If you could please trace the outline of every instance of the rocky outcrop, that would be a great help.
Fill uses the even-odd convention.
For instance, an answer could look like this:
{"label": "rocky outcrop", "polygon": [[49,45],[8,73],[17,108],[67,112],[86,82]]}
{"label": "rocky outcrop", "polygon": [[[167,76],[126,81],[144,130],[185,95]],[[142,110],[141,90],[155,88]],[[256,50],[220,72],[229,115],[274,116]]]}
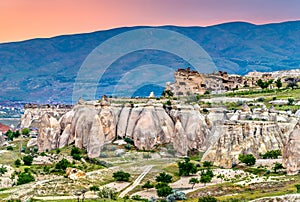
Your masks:
{"label": "rocky outcrop", "polygon": [[[103,104],[86,104],[78,105],[61,117],[59,121],[55,122],[49,114],[43,115],[40,120],[38,142],[39,150],[43,151],[47,149],[59,148],[74,143],[77,147],[87,149],[88,157],[99,157],[102,146],[106,143],[111,142],[118,137],[128,137],[134,140],[134,143],[137,148],[143,150],[151,150],[157,145],[168,143],[173,143],[175,149],[178,155],[186,155],[189,150],[205,148],[204,143],[209,131],[205,121],[205,117],[200,113],[197,107],[189,107],[177,106],[181,110],[174,110],[165,109],[162,104],[153,104],[149,102],[145,104],[129,105],[111,105],[107,103]],[[50,130],[49,125],[55,127]]]}
{"label": "rocky outcrop", "polygon": [[27,146],[28,147],[33,147],[37,146],[37,138],[32,138],[28,141]]}
{"label": "rocky outcrop", "polygon": [[60,136],[61,130],[59,122],[53,117],[47,113],[46,113],[42,115],[39,121],[39,131],[38,129],[39,136],[38,134],[37,144],[40,152],[47,150],[52,150],[57,148],[58,146],[58,141]]}
{"label": "rocky outcrop", "polygon": [[77,180],[81,178],[84,178],[86,176],[85,172],[82,171],[75,168],[68,167],[66,170],[66,175],[69,179],[73,180]]}
{"label": "rocky outcrop", "polygon": [[150,150],[154,148],[158,145],[172,144],[177,155],[184,156],[191,150],[204,151],[203,161],[212,161],[216,166],[231,167],[233,163],[238,163],[238,155],[242,153],[251,153],[256,156],[269,150],[282,149],[287,141],[297,122],[297,118],[285,112],[270,111],[264,106],[257,108],[251,109],[244,103],[242,110],[232,111],[220,108],[210,109],[204,114],[198,105],[182,105],[173,103],[172,107],[167,107],[158,102],[152,101],[140,103],[135,103],[111,104],[107,99],[100,102],[92,101],[85,102],[83,101],[61,116],[54,117],[52,113],[45,113],[38,119],[39,127],[39,133],[37,143],[40,151],[43,151],[63,147],[67,145],[73,144],[78,147],[86,149],[89,157],[98,157],[104,144],[114,141],[115,139],[127,137],[132,139],[136,147],[141,150]]}
{"label": "rocky outcrop", "polygon": [[270,150],[275,150],[282,149],[290,133],[293,129],[290,124],[280,124],[271,122],[259,121],[225,121],[224,123],[218,126],[212,135],[212,138],[214,135],[215,142],[208,148],[203,157],[201,161],[209,161],[214,162],[214,165],[218,166],[222,166],[226,168],[231,168],[233,164],[238,163],[238,154],[246,154],[250,153],[258,157],[260,153],[264,153]]}
{"label": "rocky outcrop", "polygon": [[282,162],[284,167],[286,168],[287,174],[294,175],[294,174],[298,174],[300,170],[300,120],[297,125],[295,127],[293,131],[290,135],[283,149],[283,160]]}

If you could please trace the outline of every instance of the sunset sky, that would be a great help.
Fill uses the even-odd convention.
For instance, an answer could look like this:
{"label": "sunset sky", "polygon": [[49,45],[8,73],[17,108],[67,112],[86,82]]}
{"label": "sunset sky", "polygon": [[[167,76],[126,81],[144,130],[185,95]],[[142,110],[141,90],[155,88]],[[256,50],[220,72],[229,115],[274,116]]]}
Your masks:
{"label": "sunset sky", "polygon": [[206,26],[219,23],[233,21],[245,21],[257,24],[295,20],[300,20],[300,0],[0,0],[0,42],[18,41],[32,38],[49,37],[65,34],[82,33],[119,27],[141,25],[167,25],[194,26]]}

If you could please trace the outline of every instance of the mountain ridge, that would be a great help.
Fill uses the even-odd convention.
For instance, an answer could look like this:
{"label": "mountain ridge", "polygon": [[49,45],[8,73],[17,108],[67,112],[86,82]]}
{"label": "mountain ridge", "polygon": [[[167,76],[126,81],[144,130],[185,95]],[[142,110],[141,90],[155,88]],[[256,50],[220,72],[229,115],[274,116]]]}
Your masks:
{"label": "mountain ridge", "polygon": [[[81,34],[64,35],[48,38],[42,38],[27,40],[19,42],[0,43],[0,84],[2,88],[0,90],[0,100],[15,100],[45,102],[71,102],[73,85],[79,69],[88,54],[101,43],[110,38],[118,34],[135,29],[148,28],[152,26],[138,26],[136,27],[124,27],[107,30]],[[264,72],[269,71],[284,70],[300,68],[300,21],[285,22],[259,25],[242,22],[233,22],[204,27],[156,26],[151,28],[160,28],[175,31],[184,35],[198,43],[209,54],[219,70],[242,75],[255,70]],[[165,53],[157,51],[139,51],[123,57],[112,65],[106,72],[105,76],[99,85],[97,94],[110,94],[113,87],[123,75],[134,67],[146,64],[160,63],[164,61],[164,65],[168,65],[174,69],[185,67],[189,64],[185,61]],[[149,90],[142,95],[147,95]],[[154,93],[158,94],[159,90]]]}

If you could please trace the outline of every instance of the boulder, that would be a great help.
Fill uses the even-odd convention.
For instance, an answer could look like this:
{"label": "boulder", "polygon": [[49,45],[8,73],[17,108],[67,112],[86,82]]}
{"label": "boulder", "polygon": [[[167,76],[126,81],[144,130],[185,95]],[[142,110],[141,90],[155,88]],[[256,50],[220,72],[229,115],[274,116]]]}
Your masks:
{"label": "boulder", "polygon": [[32,147],[37,146],[37,138],[32,138],[28,141],[27,146],[28,147]]}
{"label": "boulder", "polygon": [[74,168],[72,168],[68,167],[66,170],[66,175],[69,179],[74,180],[79,180],[77,179],[85,178],[86,176],[85,172],[82,171],[78,169]]}

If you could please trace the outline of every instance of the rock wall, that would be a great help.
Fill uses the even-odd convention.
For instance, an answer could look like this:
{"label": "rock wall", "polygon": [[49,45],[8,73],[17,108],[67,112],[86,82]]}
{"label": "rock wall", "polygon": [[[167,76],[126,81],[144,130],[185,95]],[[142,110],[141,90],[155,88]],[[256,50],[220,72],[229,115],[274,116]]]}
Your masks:
{"label": "rock wall", "polygon": [[297,125],[295,127],[293,131],[290,135],[283,149],[283,165],[286,169],[287,170],[287,174],[293,175],[298,173],[300,169],[300,120]]}
{"label": "rock wall", "polygon": [[265,153],[270,150],[280,150],[282,149],[290,134],[293,129],[293,125],[285,123],[278,123],[262,121],[238,121],[240,122],[232,121],[224,121],[224,123],[218,126],[215,130],[212,136],[217,136],[213,139],[215,140],[207,150],[203,156],[202,161],[209,161],[213,162],[217,166],[222,166],[226,168],[231,168],[232,164],[236,164],[239,162],[238,159],[239,154],[246,154],[250,153],[259,158],[259,153]]}
{"label": "rock wall", "polygon": [[[208,114],[203,114],[198,105],[182,105],[173,103],[172,107],[167,107],[158,102],[151,101],[133,104],[128,103],[122,104],[111,103],[106,100],[99,102],[81,102],[62,115],[55,116],[56,112],[46,111],[38,118],[34,119],[38,125],[39,129],[39,133],[37,142],[39,151],[52,150],[50,149],[60,148],[73,143],[78,147],[87,149],[88,157],[98,157],[104,144],[109,143],[118,138],[128,137],[134,140],[135,145],[138,149],[152,150],[156,145],[172,144],[177,155],[184,156],[191,150],[205,151],[202,161],[213,161],[215,165],[229,168],[234,163],[238,163],[238,155],[242,153],[246,154],[251,153],[258,157],[259,153],[264,153],[270,150],[282,149],[286,144],[290,145],[284,149],[285,164],[289,172],[296,172],[299,168],[297,158],[300,154],[299,149],[299,125],[295,127],[299,118],[292,116],[285,112],[278,112],[264,107],[251,110],[246,104],[241,110],[235,112],[220,108],[210,110]],[[25,115],[23,122],[34,122]],[[36,109],[29,109],[25,114],[31,114],[30,110],[38,110]]]}
{"label": "rock wall", "polygon": [[178,155],[186,155],[189,150],[196,149],[200,149],[204,148],[204,143],[206,138],[209,134],[209,130],[205,121],[205,117],[199,111],[199,107],[195,106],[184,107],[180,105],[180,110],[176,109],[171,110],[164,108],[162,104],[156,104],[148,103],[133,106],[128,104],[122,105],[112,105],[108,104],[102,105],[90,105],[84,104],[75,106],[73,109],[65,114],[57,121],[47,113],[42,116],[39,121],[39,128],[38,143],[39,151],[43,151],[51,149],[60,148],[73,143],[80,148],[86,148],[89,157],[99,157],[103,144],[111,142],[118,137],[128,137],[134,140],[135,146],[139,149],[151,150],[157,145],[169,143],[173,143],[174,148]]}

